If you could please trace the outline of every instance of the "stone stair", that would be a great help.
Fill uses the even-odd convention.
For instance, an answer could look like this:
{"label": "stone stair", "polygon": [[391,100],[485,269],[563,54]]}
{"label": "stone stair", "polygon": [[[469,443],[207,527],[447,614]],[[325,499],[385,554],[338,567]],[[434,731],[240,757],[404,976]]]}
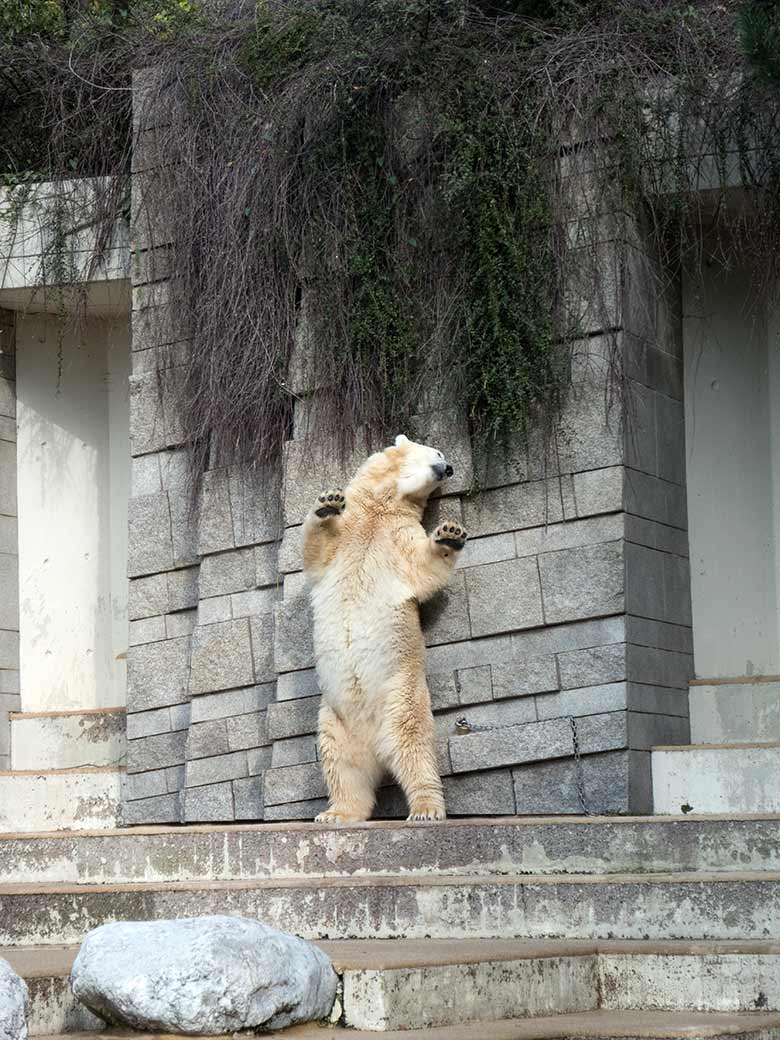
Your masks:
{"label": "stone stair", "polygon": [[84,931],[104,921],[226,913],[249,914],[317,941],[331,955],[342,981],[337,1025],[285,1031],[283,1037],[354,1040],[370,1036],[448,1040],[561,1037],[780,1037],[780,817],[686,817],[463,820],[438,824],[374,823],[332,831],[315,824],[216,826],[0,835],[0,952],[27,980],[32,999],[31,1035],[85,1034],[92,1040],[100,1024],[73,1001],[66,979]]}

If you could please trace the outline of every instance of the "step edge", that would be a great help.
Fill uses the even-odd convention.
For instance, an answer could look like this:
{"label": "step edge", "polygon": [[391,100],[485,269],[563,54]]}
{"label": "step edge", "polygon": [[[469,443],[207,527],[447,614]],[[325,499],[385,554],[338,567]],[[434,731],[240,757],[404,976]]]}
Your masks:
{"label": "step edge", "polygon": [[50,718],[62,718],[78,716],[108,715],[115,714],[128,714],[125,705],[99,708],[56,710],[33,712],[8,712],[9,721],[17,721]]}

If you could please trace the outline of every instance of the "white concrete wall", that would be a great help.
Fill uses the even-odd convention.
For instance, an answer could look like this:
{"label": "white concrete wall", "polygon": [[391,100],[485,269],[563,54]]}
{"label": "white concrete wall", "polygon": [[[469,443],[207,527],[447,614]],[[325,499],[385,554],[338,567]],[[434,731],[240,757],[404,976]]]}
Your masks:
{"label": "white concrete wall", "polygon": [[18,460],[21,702],[23,711],[59,710],[124,705],[127,627],[126,539],[129,468],[129,436],[127,382],[129,359],[129,324],[127,319],[88,318],[79,333],[66,332],[61,343],[61,374],[59,378],[60,326],[56,317],[33,313],[17,321]]}
{"label": "white concrete wall", "polygon": [[702,280],[688,279],[684,285],[685,402],[687,470],[695,671],[702,678],[780,674],[780,317],[777,311],[768,316],[763,302],[751,299],[750,290],[755,281],[747,268],[725,271],[714,261],[705,263]]}

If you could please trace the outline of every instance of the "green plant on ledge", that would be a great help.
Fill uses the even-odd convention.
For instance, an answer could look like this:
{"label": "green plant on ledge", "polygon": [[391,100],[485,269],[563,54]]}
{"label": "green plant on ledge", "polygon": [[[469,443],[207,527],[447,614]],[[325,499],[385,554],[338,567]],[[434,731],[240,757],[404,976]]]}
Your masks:
{"label": "green plant on ledge", "polygon": [[[307,407],[312,441],[384,438],[427,409],[456,408],[467,417],[479,461],[517,450],[532,430],[552,431],[566,391],[571,341],[595,326],[593,310],[608,305],[604,251],[632,238],[640,220],[667,264],[687,263],[696,247],[688,226],[701,221],[699,165],[706,158],[725,200],[734,153],[752,202],[734,218],[724,206],[713,208],[734,249],[746,241],[761,258],[767,285],[778,275],[778,87],[773,73],[778,29],[776,4],[714,0],[271,0],[245,4],[175,0],[94,0],[89,5],[41,0],[38,24],[20,15],[0,46],[0,113],[16,113],[0,132],[0,173],[8,184],[24,176],[105,178],[101,218],[115,220],[126,197],[133,153],[144,172],[135,218],[150,246],[171,246],[172,304],[189,329],[189,347],[173,386],[197,476],[217,460],[277,461],[290,429],[298,386],[317,388]],[[622,377],[618,354],[608,360],[619,392]],[[147,70],[132,93],[132,70]]]}

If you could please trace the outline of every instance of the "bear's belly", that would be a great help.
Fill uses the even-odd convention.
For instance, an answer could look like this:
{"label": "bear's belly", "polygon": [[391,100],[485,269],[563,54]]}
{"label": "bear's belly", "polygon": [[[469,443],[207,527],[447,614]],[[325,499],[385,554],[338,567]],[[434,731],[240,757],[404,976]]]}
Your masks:
{"label": "bear's belly", "polygon": [[350,708],[359,707],[369,712],[409,666],[409,647],[421,642],[417,609],[410,589],[395,576],[386,574],[371,583],[352,581],[335,566],[312,590],[315,659],[319,683],[324,698],[339,714],[348,713]]}

